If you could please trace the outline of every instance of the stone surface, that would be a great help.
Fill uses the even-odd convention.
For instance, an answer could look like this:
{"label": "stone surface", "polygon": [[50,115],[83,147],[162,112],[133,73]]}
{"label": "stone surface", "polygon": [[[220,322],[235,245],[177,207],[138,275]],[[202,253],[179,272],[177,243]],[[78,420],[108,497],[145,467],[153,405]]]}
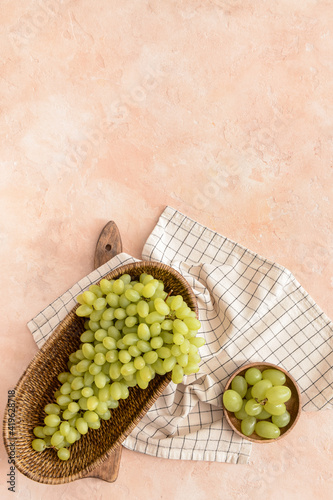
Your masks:
{"label": "stone surface", "polygon": [[[167,204],[254,251],[289,268],[327,314],[333,316],[332,150],[333,17],[331,0],[228,0],[148,1],[29,0],[17,2],[3,1],[1,10],[0,141],[0,265],[2,280],[2,383],[1,410],[3,415],[7,390],[12,388],[37,350],[25,323],[93,267],[93,255],[98,235],[108,219],[117,221],[125,251],[139,258],[143,244]],[[269,445],[254,445],[250,465],[167,461],[124,450],[118,480],[111,485],[91,478],[56,488],[35,483],[16,473],[16,495],[7,490],[6,477],[10,468],[2,445],[0,497],[22,500],[92,498],[187,500],[229,499],[305,500],[333,498],[332,489],[333,428],[331,411],[303,414],[299,423],[288,439]]]}

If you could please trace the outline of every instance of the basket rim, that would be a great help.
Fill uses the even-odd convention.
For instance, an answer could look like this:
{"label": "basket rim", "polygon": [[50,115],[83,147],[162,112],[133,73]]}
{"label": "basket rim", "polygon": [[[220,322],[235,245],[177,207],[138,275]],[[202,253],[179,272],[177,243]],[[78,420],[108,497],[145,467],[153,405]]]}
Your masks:
{"label": "basket rim", "polygon": [[[171,380],[171,373],[169,372],[161,376],[161,383],[157,391],[153,393],[147,404],[141,409],[139,414],[131,423],[126,430],[103,455],[99,456],[95,461],[81,470],[71,475],[59,477],[53,477],[32,473],[28,467],[26,466],[15,457],[15,467],[23,474],[34,481],[46,484],[64,484],[84,477],[95,469],[102,465],[122,443],[132,431],[169,384]],[[102,279],[113,279],[122,274],[129,273],[139,269],[143,272],[145,268],[159,269],[167,271],[175,277],[187,290],[191,300],[192,304],[188,304],[198,317],[198,304],[194,293],[190,285],[187,281],[177,270],[166,264],[156,261],[138,261],[121,265],[110,271],[94,283],[99,284]],[[62,332],[65,322],[73,316],[80,304],[76,304],[66,315],[57,326],[51,335],[36,353],[14,387],[15,395],[23,394],[22,388],[26,380],[40,360],[53,348]],[[9,442],[15,441],[15,437],[9,436],[8,421],[8,401],[5,410],[5,414],[3,420],[3,440],[7,454],[9,455]]]}

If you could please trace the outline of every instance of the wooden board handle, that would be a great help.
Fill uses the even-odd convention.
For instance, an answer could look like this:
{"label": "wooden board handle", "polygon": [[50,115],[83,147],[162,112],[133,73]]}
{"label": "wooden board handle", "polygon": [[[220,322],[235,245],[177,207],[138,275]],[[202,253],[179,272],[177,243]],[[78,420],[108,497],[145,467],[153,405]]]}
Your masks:
{"label": "wooden board handle", "polygon": [[[122,243],[119,231],[117,226],[114,221],[110,221],[104,227],[99,237],[96,247],[94,261],[94,269],[99,267],[118,254],[122,252]],[[86,475],[85,477],[94,477],[109,482],[114,482],[118,476],[122,450],[121,444],[103,464]]]}

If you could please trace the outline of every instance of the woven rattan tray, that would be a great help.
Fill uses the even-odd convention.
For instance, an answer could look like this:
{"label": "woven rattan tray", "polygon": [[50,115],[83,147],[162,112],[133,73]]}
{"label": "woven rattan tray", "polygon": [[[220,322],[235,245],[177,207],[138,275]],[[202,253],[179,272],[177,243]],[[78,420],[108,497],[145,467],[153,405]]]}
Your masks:
{"label": "woven rattan tray", "polygon": [[[44,413],[43,409],[46,404],[52,402],[54,391],[61,386],[56,376],[61,372],[67,370],[67,361],[70,354],[79,348],[81,334],[84,330],[84,320],[75,315],[76,306],[61,323],[33,359],[15,387],[15,442],[16,466],[19,471],[31,479],[42,483],[53,484],[62,484],[82,478],[105,462],[112,453],[126,438],[161,394],[171,380],[170,373],[163,376],[158,375],[150,382],[148,388],[144,390],[137,387],[129,389],[130,395],[126,400],[121,400],[118,408],[112,410],[111,420],[104,421],[98,430],[92,429],[71,447],[71,458],[66,462],[60,461],[52,448],[38,454],[31,447],[34,427],[42,423]],[[127,272],[134,278],[145,272],[164,282],[166,291],[182,295],[190,308],[197,313],[196,299],[191,288],[185,279],[174,269],[164,264],[155,262],[136,262],[118,268],[104,277],[112,280]],[[5,412],[3,428],[5,446],[8,453],[13,437],[8,434],[8,407]]]}

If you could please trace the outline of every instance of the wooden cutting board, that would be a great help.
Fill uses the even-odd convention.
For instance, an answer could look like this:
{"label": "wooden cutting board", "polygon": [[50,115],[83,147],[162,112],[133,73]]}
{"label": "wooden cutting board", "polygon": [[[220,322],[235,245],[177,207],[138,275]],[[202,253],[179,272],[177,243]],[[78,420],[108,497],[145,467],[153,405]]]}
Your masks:
{"label": "wooden cutting board", "polygon": [[[94,269],[96,269],[118,254],[122,252],[122,243],[120,234],[117,226],[114,221],[110,221],[104,227],[99,237],[96,247],[94,261]],[[118,476],[122,450],[122,446],[119,446],[103,464],[92,471],[84,477],[94,477],[109,482],[114,482]]]}

